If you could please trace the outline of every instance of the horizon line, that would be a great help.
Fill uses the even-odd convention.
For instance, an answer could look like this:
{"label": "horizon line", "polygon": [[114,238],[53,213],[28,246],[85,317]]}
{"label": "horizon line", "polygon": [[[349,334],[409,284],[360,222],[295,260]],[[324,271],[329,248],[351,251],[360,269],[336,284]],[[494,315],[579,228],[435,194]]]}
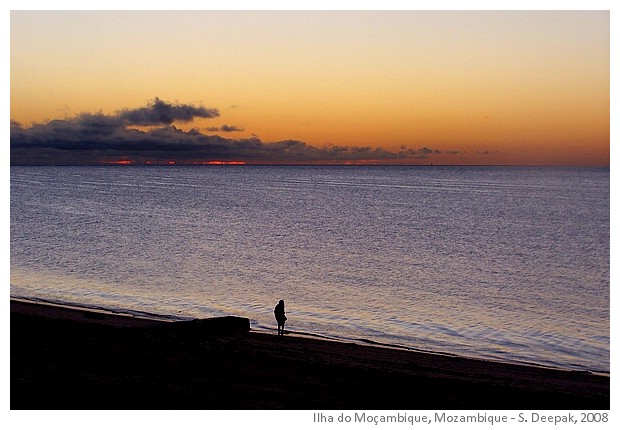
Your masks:
{"label": "horizon line", "polygon": [[343,163],[258,163],[236,162],[230,163],[224,162],[222,163],[207,163],[201,164],[181,163],[94,163],[58,164],[10,164],[10,167],[124,167],[128,168],[137,167],[243,167],[411,167],[416,168],[445,167],[555,167],[574,167],[611,168],[610,164],[437,164],[433,163],[427,164],[397,164],[389,163],[385,164]]}

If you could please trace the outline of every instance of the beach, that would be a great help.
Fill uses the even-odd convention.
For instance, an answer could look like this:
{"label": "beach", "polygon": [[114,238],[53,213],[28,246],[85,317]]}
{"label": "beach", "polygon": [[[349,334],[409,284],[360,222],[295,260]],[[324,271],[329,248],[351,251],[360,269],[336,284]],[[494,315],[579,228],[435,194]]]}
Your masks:
{"label": "beach", "polygon": [[199,410],[310,410],[362,410],[484,409],[598,410],[610,408],[610,378],[606,375],[496,362],[371,345],[333,341],[290,334],[279,336],[244,328],[242,317],[214,325],[203,321],[173,322],[54,305],[11,300],[10,335],[10,406],[12,410],[51,409],[134,410],[138,409]]}

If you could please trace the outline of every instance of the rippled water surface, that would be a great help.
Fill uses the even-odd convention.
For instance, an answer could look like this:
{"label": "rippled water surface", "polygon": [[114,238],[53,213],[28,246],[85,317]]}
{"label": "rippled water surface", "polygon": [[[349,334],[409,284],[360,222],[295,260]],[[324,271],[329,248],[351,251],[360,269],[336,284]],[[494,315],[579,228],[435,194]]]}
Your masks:
{"label": "rippled water surface", "polygon": [[273,308],[279,299],[286,299],[289,330],[347,339],[366,340],[446,353],[609,372],[609,168],[439,167],[216,167],[11,167],[11,296],[184,318],[234,314],[251,318],[253,329],[274,329]]}

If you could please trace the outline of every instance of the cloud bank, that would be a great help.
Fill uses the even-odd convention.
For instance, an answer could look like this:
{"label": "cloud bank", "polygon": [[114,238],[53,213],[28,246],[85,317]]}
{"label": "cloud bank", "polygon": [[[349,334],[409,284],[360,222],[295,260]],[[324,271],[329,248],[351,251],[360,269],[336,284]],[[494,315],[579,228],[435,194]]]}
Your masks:
{"label": "cloud bank", "polygon": [[[238,160],[252,164],[283,163],[351,163],[373,161],[380,163],[398,162],[409,159],[423,159],[440,151],[424,148],[413,150],[402,148],[397,152],[367,147],[334,146],[316,147],[297,140],[287,140],[276,142],[263,142],[257,137],[233,139],[203,133],[195,129],[185,131],[175,127],[174,122],[189,122],[196,118],[219,118],[219,111],[215,109],[183,104],[174,105],[156,98],[144,108],[122,110],[113,115],[84,113],[70,119],[54,120],[44,124],[35,124],[27,129],[15,121],[11,121],[10,145],[11,149],[11,165],[68,165],[113,163],[122,160],[136,164],[199,164],[215,160],[224,161]],[[231,132],[244,130],[236,126],[224,125],[207,129],[208,131]],[[147,130],[140,130],[133,127],[151,127]]]}

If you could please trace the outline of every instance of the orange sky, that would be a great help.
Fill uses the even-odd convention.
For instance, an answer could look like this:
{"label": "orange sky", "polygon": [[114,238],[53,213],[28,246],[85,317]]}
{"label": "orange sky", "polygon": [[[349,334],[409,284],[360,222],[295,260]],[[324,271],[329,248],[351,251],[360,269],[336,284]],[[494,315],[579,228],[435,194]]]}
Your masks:
{"label": "orange sky", "polygon": [[257,137],[265,143],[294,139],[318,148],[328,145],[380,148],[395,152],[428,148],[436,152],[419,162],[455,164],[609,164],[610,128],[610,16],[608,11],[342,11],[289,11],[107,12],[11,11],[11,118],[25,128],[54,119],[68,119],[85,112],[113,115],[124,109],[138,109],[157,97],[165,101],[218,109],[221,116],[174,124],[186,131],[194,128],[205,134],[215,134],[209,128],[233,125],[237,131],[215,133],[231,140]]}

